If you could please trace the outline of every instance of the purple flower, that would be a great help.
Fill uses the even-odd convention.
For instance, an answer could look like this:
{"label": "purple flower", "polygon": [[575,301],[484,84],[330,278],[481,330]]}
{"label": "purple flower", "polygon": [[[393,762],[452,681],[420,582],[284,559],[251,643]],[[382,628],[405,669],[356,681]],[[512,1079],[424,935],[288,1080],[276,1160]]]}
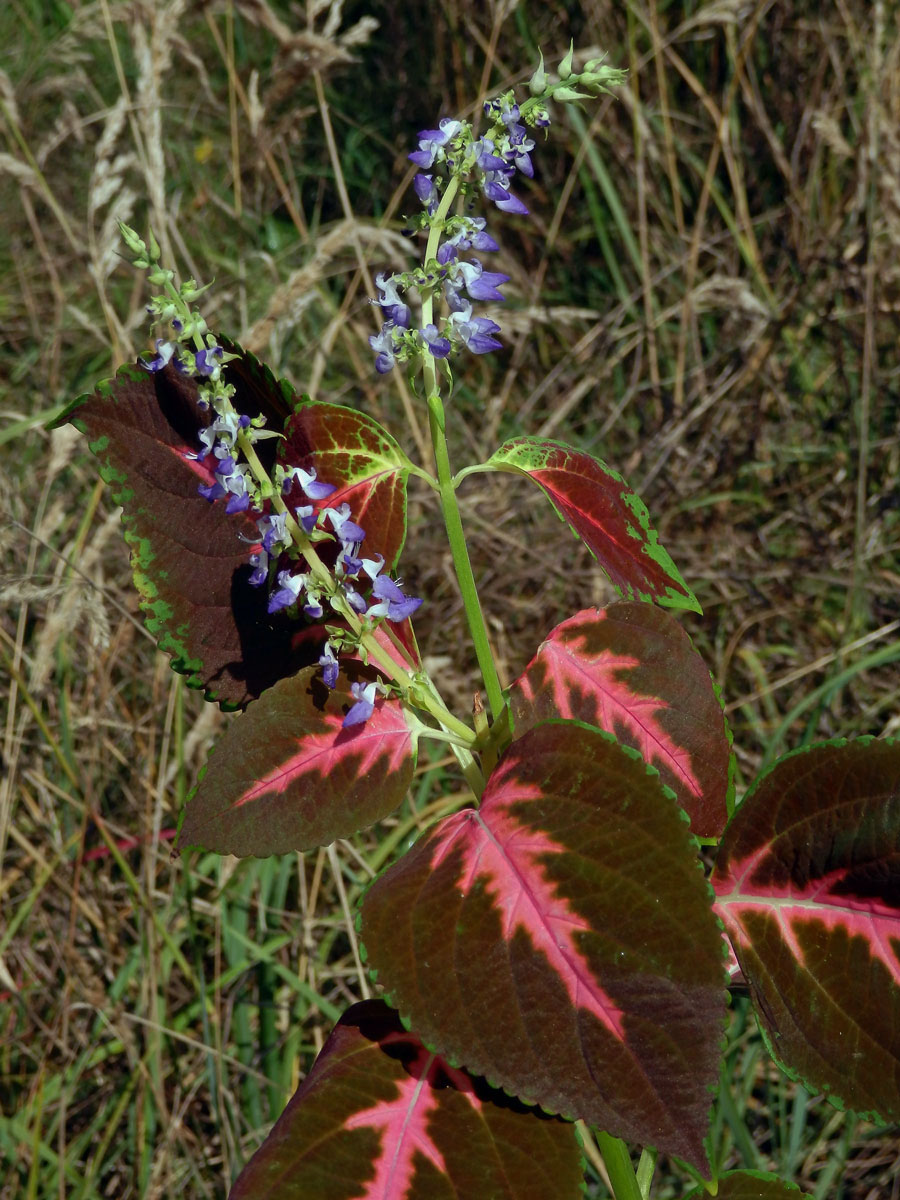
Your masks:
{"label": "purple flower", "polygon": [[410,309],[400,297],[397,284],[393,276],[385,278],[384,274],[379,274],[376,278],[376,285],[383,294],[377,301],[386,319],[397,327],[408,328],[410,321]]}
{"label": "purple flower", "polygon": [[466,224],[440,245],[436,256],[439,263],[444,264],[456,259],[459,251],[473,248],[483,252],[493,252],[499,249],[498,245],[492,237],[483,230],[486,224],[485,218],[464,218]]}
{"label": "purple flower", "polygon": [[363,559],[361,563],[362,568],[370,578],[374,581],[383,567],[385,562],[384,556],[379,553],[376,559]]}
{"label": "purple flower", "polygon": [[489,138],[482,138],[473,144],[472,149],[475,154],[475,163],[483,172],[505,170],[507,166],[506,161],[494,153],[494,142]]}
{"label": "purple flower", "polygon": [[[524,155],[534,148],[534,143],[527,136],[527,128],[519,122],[521,114],[518,104],[506,98],[487,102],[484,107],[486,115],[495,121],[499,118],[506,128],[504,140],[502,147],[503,158],[509,163],[516,157],[509,152],[516,147]],[[519,169],[529,176],[534,172],[521,165]],[[549,125],[549,117],[545,123]],[[527,166],[531,166],[529,159]],[[546,116],[542,111],[541,115]]]}
{"label": "purple flower", "polygon": [[485,179],[483,186],[484,194],[502,211],[523,215],[528,215],[528,208],[509,191],[509,177],[498,172],[491,172]]}
{"label": "purple flower", "polygon": [[229,487],[230,495],[225,510],[229,515],[239,512],[247,511],[250,505],[250,495],[246,490],[238,491]]}
{"label": "purple flower", "polygon": [[515,167],[524,175],[529,178],[533,178],[534,174],[534,170],[529,151],[534,148],[534,142],[530,139],[525,139],[520,147],[511,146],[509,153],[510,160],[514,163]]}
{"label": "purple flower", "polygon": [[287,493],[296,479],[307,498],[317,501],[326,498],[336,490],[335,486],[318,480],[315,467],[308,472],[298,467],[294,467],[286,475],[282,488],[283,494]]}
{"label": "purple flower", "polygon": [[267,610],[270,614],[294,604],[306,584],[307,580],[305,575],[292,576],[289,571],[283,570],[278,573],[277,580],[279,588],[271,594]]}
{"label": "purple flower", "polygon": [[215,345],[196,352],[194,359],[197,373],[213,380],[217,379],[221,369],[221,360],[224,354],[222,347]]}
{"label": "purple flower", "polygon": [[356,702],[349,710],[345,716],[342,723],[344,728],[359,724],[365,723],[374,711],[374,703],[377,686],[375,682],[366,683],[354,682],[351,686],[351,692]]}
{"label": "purple flower", "polygon": [[220,459],[232,451],[239,434],[250,422],[249,417],[241,416],[232,411],[218,416],[211,424],[199,431],[198,438],[203,448],[196,454],[187,453],[185,457],[203,461],[212,450]]}
{"label": "purple flower", "polygon": [[249,563],[254,569],[249,578],[249,583],[254,586],[260,586],[266,582],[268,578],[268,556],[263,549],[258,552],[254,553],[249,556]]}
{"label": "purple flower", "polygon": [[315,510],[312,504],[307,506],[297,506],[294,511],[304,531],[308,534],[314,529],[318,520],[318,514]]}
{"label": "purple flower", "polygon": [[429,324],[420,330],[421,337],[424,341],[429,352],[436,358],[445,358],[450,354],[451,344],[449,340],[441,335],[434,324]]}
{"label": "purple flower", "polygon": [[465,281],[461,276],[455,280],[449,276],[444,281],[443,289],[446,304],[451,313],[465,310],[471,307],[470,303],[462,297],[460,293]]}
{"label": "purple flower", "polygon": [[365,539],[365,531],[350,519],[350,506],[345,502],[337,509],[328,507],[323,510],[323,515],[328,518],[337,537],[345,544],[358,544]]}
{"label": "purple flower", "polygon": [[494,252],[499,250],[499,247],[495,240],[485,231],[486,222],[485,218],[470,218],[470,222],[474,229],[471,236],[468,240],[473,248],[479,251],[486,252]]}
{"label": "purple flower", "polygon": [[440,121],[438,130],[420,130],[418,145],[420,149],[408,155],[409,160],[426,170],[432,166],[436,159],[440,162],[445,157],[443,148],[462,128],[460,121],[449,118],[445,118]]}
{"label": "purple flower", "polygon": [[384,374],[390,371],[395,363],[395,345],[393,337],[393,332],[396,327],[394,320],[388,320],[383,326],[379,334],[369,336],[368,340],[372,349],[376,351],[375,367],[378,374]]}
{"label": "purple flower", "polygon": [[262,543],[264,550],[271,556],[275,556],[275,545],[286,545],[289,541],[286,530],[287,513],[269,513],[258,519],[257,524],[262,535]]}
{"label": "purple flower", "polygon": [[379,575],[375,580],[372,591],[380,603],[372,605],[365,615],[370,618],[386,616],[390,621],[399,622],[410,616],[422,603],[421,598],[406,597],[398,584],[387,576]]}
{"label": "purple flower", "polygon": [[457,274],[462,276],[467,293],[472,299],[502,301],[506,299],[498,289],[499,285],[508,281],[509,276],[501,273],[483,271],[480,262],[476,260],[472,262],[459,262],[456,267]]}
{"label": "purple flower", "polygon": [[155,344],[157,353],[154,358],[148,361],[141,357],[139,360],[142,366],[149,372],[156,372],[164,368],[172,358],[176,348],[174,343],[168,342],[162,339],[158,339]]}
{"label": "purple flower", "polygon": [[348,584],[343,584],[343,590],[345,597],[351,608],[357,613],[362,614],[366,612],[366,602],[362,595]]}
{"label": "purple flower", "polygon": [[502,348],[502,343],[491,335],[500,332],[500,326],[488,318],[472,316],[472,308],[470,303],[464,311],[451,314],[449,322],[453,332],[457,334],[472,353],[481,354]]}
{"label": "purple flower", "polygon": [[356,577],[363,565],[363,561],[355,556],[351,550],[342,555],[339,561],[339,566],[346,577]]}
{"label": "purple flower", "polygon": [[339,663],[330,642],[326,641],[324,650],[318,661],[322,669],[322,678],[327,687],[334,688],[337,682],[339,670]]}
{"label": "purple flower", "polygon": [[309,619],[318,620],[323,616],[324,611],[319,597],[310,593],[308,596],[308,601],[303,607],[303,612]]}
{"label": "purple flower", "polygon": [[226,495],[226,489],[217,477],[211,485],[202,485],[198,486],[198,493],[203,496],[208,500],[212,502]]}
{"label": "purple flower", "polygon": [[202,444],[202,449],[198,452],[185,452],[184,457],[192,460],[203,461],[215,445],[216,431],[213,424],[200,430],[198,437]]}
{"label": "purple flower", "polygon": [[430,216],[434,214],[438,201],[438,191],[431,174],[418,173],[414,178],[413,183],[414,189],[419,200],[426,208]]}

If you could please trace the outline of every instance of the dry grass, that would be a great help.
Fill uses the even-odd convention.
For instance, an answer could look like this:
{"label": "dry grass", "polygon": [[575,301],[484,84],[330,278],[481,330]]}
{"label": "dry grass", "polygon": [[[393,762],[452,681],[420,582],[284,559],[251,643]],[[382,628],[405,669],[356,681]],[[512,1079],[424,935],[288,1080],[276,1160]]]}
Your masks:
{"label": "dry grass", "polygon": [[[807,739],[898,731],[900,476],[900,31],[896,6],[881,0],[743,0],[664,6],[651,1],[429,6],[309,4],[254,1],[62,4],[15,0],[3,9],[0,288],[2,547],[0,662],[8,682],[0,787],[0,1197],[219,1197],[311,1060],[337,1013],[366,990],[349,913],[361,888],[394,847],[424,822],[438,789],[457,786],[446,762],[423,763],[409,805],[380,831],[317,853],[264,862],[169,859],[170,835],[179,806],[225,718],[182,687],[145,635],[137,610],[115,512],[76,434],[42,431],[43,420],[145,345],[142,282],[119,264],[116,219],[152,226],[181,273],[217,281],[206,314],[318,398],[361,405],[423,451],[414,399],[373,376],[365,337],[373,328],[371,275],[413,252],[400,233],[410,174],[404,155],[416,130],[519,76],[541,46],[552,63],[568,45],[604,47],[633,73],[619,99],[561,117],[528,196],[533,218],[499,225],[511,299],[502,317],[508,352],[473,363],[454,400],[454,455],[461,466],[518,431],[574,440],[620,469],[642,496],[707,615],[689,626],[726,696],[744,785],[764,760]],[[481,474],[464,485],[464,510],[502,674],[512,677],[556,620],[610,596],[601,574],[534,496]],[[896,1198],[896,1142],[774,1081],[748,1033],[733,1068],[760,1163],[788,1170],[818,1197]],[[448,561],[424,496],[415,496],[406,578],[427,596],[421,632],[446,694],[466,708],[477,685]],[[787,1103],[804,1133],[782,1139]],[[843,1193],[828,1173],[848,1159]]]}

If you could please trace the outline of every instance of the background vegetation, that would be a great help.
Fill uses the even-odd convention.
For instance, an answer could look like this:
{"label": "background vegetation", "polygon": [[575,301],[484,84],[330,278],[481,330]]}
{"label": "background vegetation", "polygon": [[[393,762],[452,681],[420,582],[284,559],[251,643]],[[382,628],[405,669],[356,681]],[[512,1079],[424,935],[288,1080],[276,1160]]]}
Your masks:
{"label": "background vegetation", "polygon": [[[379,829],[314,853],[265,861],[169,856],[175,816],[226,717],[181,686],[142,628],[116,512],[77,433],[43,430],[47,417],[147,346],[144,282],[120,262],[115,219],[154,229],[179,272],[210,281],[206,316],[314,397],[364,407],[415,448],[424,425],[398,377],[376,378],[365,337],[377,327],[372,274],[411,262],[416,246],[402,234],[415,132],[530,74],[540,46],[554,65],[573,39],[583,57],[605,50],[631,77],[616,99],[559,113],[527,195],[531,218],[492,218],[511,297],[500,315],[507,349],[459,368],[454,451],[460,467],[515,432],[567,438],[619,468],[648,504],[664,542],[705,607],[704,619],[684,618],[722,690],[736,738],[739,795],[765,761],[810,739],[899,731],[900,421],[900,30],[895,0],[527,0],[339,3],[326,0],[9,0],[0,6],[0,384],[4,391],[0,429],[0,668],[8,703],[0,734],[0,1197],[220,1197],[284,1104],[344,1006],[370,991],[356,945],[352,909],[363,885],[426,821],[438,792],[461,786],[446,759],[422,761],[409,803]],[[739,1000],[718,1143],[726,1163],[781,1169],[818,1197],[897,1198],[897,1131],[875,1130],[780,1079]],[[512,679],[558,619],[611,595],[600,573],[528,487],[479,474],[464,487],[465,514],[503,678]],[[416,623],[444,692],[468,712],[477,683],[434,510],[416,493],[404,577],[427,600]],[[660,1196],[679,1196],[679,1184],[661,1169]],[[592,1167],[590,1195],[608,1195]]]}

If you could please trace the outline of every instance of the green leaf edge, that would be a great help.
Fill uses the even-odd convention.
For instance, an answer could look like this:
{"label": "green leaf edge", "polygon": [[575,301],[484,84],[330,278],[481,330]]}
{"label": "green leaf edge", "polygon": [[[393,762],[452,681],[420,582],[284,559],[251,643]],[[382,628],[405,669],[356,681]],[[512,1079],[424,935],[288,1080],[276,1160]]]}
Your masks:
{"label": "green leaf edge", "polygon": [[[206,686],[199,672],[203,665],[202,660],[189,657],[183,638],[184,626],[172,631],[168,626],[172,613],[170,606],[158,599],[156,588],[145,572],[155,556],[147,538],[140,537],[133,528],[136,514],[128,512],[126,507],[135,495],[126,478],[104,455],[110,441],[105,435],[87,443],[89,450],[99,461],[99,475],[110,488],[114,503],[122,508],[123,535],[130,552],[130,565],[133,581],[139,597],[139,607],[144,614],[146,627],[160,650],[169,656],[171,669],[185,677],[186,686],[202,691],[205,700],[219,703],[222,711],[233,711],[240,708],[239,704],[219,700],[218,693]],[[113,377],[100,381],[92,392],[82,394],[49,427],[54,428],[70,422],[82,435],[87,436],[86,424],[77,417],[77,409],[98,395],[117,403],[113,388],[118,381],[140,382],[148,376],[137,364],[123,364]]]}
{"label": "green leaf edge", "polygon": [[[205,701],[215,703],[225,712],[238,711],[248,706],[220,699],[217,691],[207,686],[199,673],[203,667],[202,659],[190,658],[183,640],[185,634],[183,625],[174,630],[167,627],[172,613],[168,605],[158,599],[155,586],[144,572],[154,556],[147,539],[139,537],[133,529],[135,515],[126,512],[126,504],[135,496],[125,477],[103,455],[109,443],[106,435],[88,442],[88,449],[99,459],[99,475],[109,487],[115,504],[122,508],[123,536],[129,548],[132,576],[147,629],[162,652],[169,656],[171,669],[184,677],[187,686],[202,693]],[[113,387],[119,381],[140,382],[149,378],[147,371],[137,363],[126,363],[119,367],[114,376],[101,380],[92,391],[81,394],[47,425],[48,431],[71,423],[83,436],[87,436],[86,424],[77,417],[77,410],[98,395],[118,404]],[[243,364],[250,373],[279,392],[294,413],[308,398],[299,395],[288,380],[277,378],[268,366],[231,339],[219,338],[220,343],[230,352],[240,353]]]}
{"label": "green leaf edge", "polygon": [[[716,1177],[717,1184],[730,1178],[739,1177],[760,1180],[766,1182],[773,1182],[782,1184],[787,1190],[797,1192],[802,1200],[814,1200],[810,1193],[802,1192],[796,1183],[784,1179],[776,1173],[749,1168],[741,1168],[724,1172]],[[704,1185],[692,1190],[684,1196],[683,1200],[707,1200],[710,1194]]]}
{"label": "green leaf edge", "polygon": [[[579,541],[586,545],[583,538],[559,509],[543,484],[526,469],[514,463],[502,460],[499,456],[520,448],[529,448],[535,452],[545,447],[586,455],[609,477],[616,483],[624,485],[626,491],[620,492],[619,497],[635,516],[644,534],[644,550],[684,592],[667,585],[664,595],[654,596],[631,587],[624,589],[609,579],[617,594],[627,599],[660,604],[664,606],[702,614],[702,609],[693,592],[685,583],[676,565],[658,539],[657,531],[651,526],[649,511],[637,493],[633,491],[621,475],[597,457],[561,441],[520,437],[504,442],[484,464],[485,469],[518,474],[528,478],[539,487],[548,499],[557,515]],[[587,547],[608,578],[608,574],[594,551]]]}

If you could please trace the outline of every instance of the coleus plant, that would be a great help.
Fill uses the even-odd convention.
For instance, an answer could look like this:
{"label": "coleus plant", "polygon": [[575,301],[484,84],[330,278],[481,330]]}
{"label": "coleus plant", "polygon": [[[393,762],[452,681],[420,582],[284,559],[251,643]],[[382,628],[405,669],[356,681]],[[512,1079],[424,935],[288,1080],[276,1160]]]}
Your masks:
{"label": "coleus plant", "polygon": [[[499,325],[473,306],[501,299],[505,275],[485,269],[479,256],[498,249],[472,204],[479,194],[507,214],[528,212],[510,187],[515,174],[532,175],[533,134],[550,126],[549,103],[589,99],[622,79],[597,59],[575,73],[571,51],[552,79],[541,64],[522,103],[510,91],[485,104],[485,133],[449,117],[422,133],[412,159],[422,211],[410,224],[427,239],[420,269],[377,278],[383,329],[370,339],[378,373],[407,369],[428,412],[435,470],[413,463],[392,435],[363,412],[301,397],[235,344],[207,330],[193,280],[177,288],[155,241],[122,227],[132,260],[160,290],[149,310],[165,331],[152,356],[122,369],[64,415],[85,433],[122,512],[146,621],[180,673],[233,716],[184,809],[178,846],[256,857],[310,849],[372,826],[403,803],[423,737],[448,743],[469,789],[368,887],[357,918],[362,948],[384,998],[353,1005],[337,1024],[308,1075],[230,1193],[242,1198],[454,1197],[564,1200],[582,1194],[584,1146],[601,1156],[616,1200],[650,1196],[657,1152],[678,1160],[698,1191],[731,1198],[797,1195],[795,1185],[755,1171],[721,1172],[709,1131],[723,1051],[730,986],[748,988],[767,1047],[787,1075],[876,1121],[900,1121],[900,745],[866,738],[804,747],[773,765],[734,806],[731,739],[716,688],[673,609],[699,613],[700,606],[659,541],[642,502],[612,468],[565,443],[519,436],[453,476],[447,448],[444,401],[454,360],[499,349]],[[568,617],[551,630],[520,677],[504,689],[494,665],[457,506],[456,487],[473,471],[508,471],[533,482],[603,567],[621,600]],[[466,719],[449,710],[423,664],[412,623],[420,604],[397,576],[406,534],[406,488],[412,473],[435,489],[488,702]],[[625,1142],[643,1147],[636,1169]]]}

